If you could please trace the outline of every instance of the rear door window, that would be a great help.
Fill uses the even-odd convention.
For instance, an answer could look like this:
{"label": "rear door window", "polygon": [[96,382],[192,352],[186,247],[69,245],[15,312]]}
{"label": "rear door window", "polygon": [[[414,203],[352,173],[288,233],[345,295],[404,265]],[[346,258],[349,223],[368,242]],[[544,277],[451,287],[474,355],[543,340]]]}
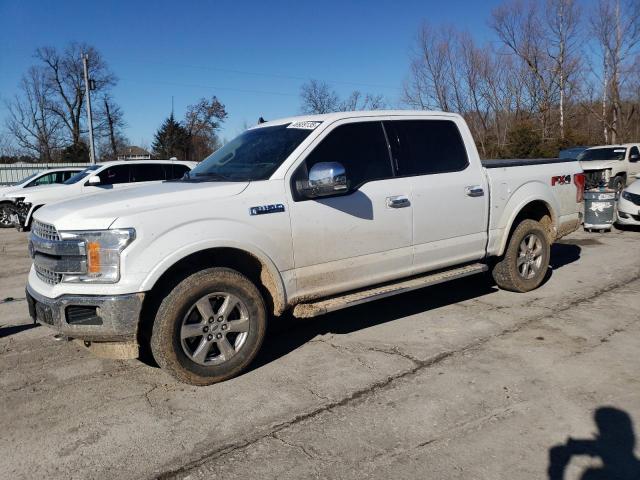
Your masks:
{"label": "rear door window", "polygon": [[57,173],[53,172],[42,176],[39,178],[33,181],[29,186],[33,186],[46,185],[57,183],[56,181],[57,177]]}
{"label": "rear door window", "polygon": [[170,164],[168,165],[163,165],[165,172],[165,178],[168,180],[173,180],[182,178],[186,172],[190,170],[187,166],[180,164]]}
{"label": "rear door window", "polygon": [[464,170],[468,165],[468,158],[464,143],[457,126],[452,120],[398,120],[396,121],[385,121],[384,126],[392,148],[392,154],[399,176],[434,174],[459,171]]}
{"label": "rear door window", "polygon": [[143,182],[165,180],[165,171],[162,164],[154,163],[149,163],[147,164],[136,164],[132,165],[132,182]]}

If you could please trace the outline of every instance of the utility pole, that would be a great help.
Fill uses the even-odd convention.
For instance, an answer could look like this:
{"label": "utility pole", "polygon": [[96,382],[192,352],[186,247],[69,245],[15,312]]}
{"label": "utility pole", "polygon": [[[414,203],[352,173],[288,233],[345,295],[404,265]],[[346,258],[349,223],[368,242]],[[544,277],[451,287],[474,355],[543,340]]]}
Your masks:
{"label": "utility pole", "polygon": [[87,106],[88,128],[89,134],[90,152],[90,164],[96,164],[95,153],[93,133],[93,125],[91,107],[91,100],[90,93],[91,89],[90,82],[88,74],[88,54],[83,54],[82,58],[83,60],[84,76],[86,92]]}

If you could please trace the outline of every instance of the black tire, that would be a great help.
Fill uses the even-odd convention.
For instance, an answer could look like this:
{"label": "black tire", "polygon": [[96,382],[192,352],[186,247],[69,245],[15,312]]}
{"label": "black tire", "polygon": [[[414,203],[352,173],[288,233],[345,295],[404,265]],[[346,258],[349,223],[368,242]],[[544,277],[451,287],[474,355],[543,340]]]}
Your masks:
{"label": "black tire", "polygon": [[[515,229],[510,238],[504,256],[493,266],[492,275],[497,285],[503,289],[522,293],[533,290],[543,282],[549,265],[550,253],[550,247],[548,237],[548,232],[541,223],[533,220],[528,219],[522,221]],[[520,265],[519,259],[522,260],[521,247],[526,238],[527,244],[531,236],[537,239],[533,246],[540,246],[540,261],[531,264],[527,273],[523,276],[524,265]],[[525,262],[534,257],[533,253],[524,256]],[[529,276],[536,266],[533,276]]]}
{"label": "black tire", "polygon": [[0,204],[0,228],[14,228],[13,222],[10,222],[9,217],[12,213],[15,213],[15,210],[11,204],[3,203],[5,204]]}
{"label": "black tire", "polygon": [[626,186],[626,181],[624,177],[619,175],[612,178],[609,183],[610,188],[616,191],[617,196],[619,196],[622,192],[622,191]]}
{"label": "black tire", "polygon": [[[264,301],[258,289],[248,278],[236,271],[226,268],[210,268],[191,275],[177,285],[163,300],[156,315],[151,334],[151,351],[158,365],[178,380],[191,385],[207,385],[223,381],[238,375],[252,362],[260,348],[266,331],[267,315]],[[225,297],[238,300],[237,308],[222,320]],[[206,309],[202,302],[212,307],[210,319],[200,313]],[[242,342],[237,341],[246,331],[238,332],[238,325],[247,329]],[[228,358],[223,352],[230,346],[234,349]],[[199,328],[203,329],[200,336]]]}

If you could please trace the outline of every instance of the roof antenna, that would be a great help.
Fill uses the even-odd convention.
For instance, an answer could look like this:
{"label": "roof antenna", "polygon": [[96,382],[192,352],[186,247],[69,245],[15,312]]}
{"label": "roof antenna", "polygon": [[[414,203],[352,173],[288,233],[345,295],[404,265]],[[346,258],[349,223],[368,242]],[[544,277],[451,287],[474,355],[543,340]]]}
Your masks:
{"label": "roof antenna", "polygon": [[266,121],[261,115],[258,120],[258,124],[266,123]]}

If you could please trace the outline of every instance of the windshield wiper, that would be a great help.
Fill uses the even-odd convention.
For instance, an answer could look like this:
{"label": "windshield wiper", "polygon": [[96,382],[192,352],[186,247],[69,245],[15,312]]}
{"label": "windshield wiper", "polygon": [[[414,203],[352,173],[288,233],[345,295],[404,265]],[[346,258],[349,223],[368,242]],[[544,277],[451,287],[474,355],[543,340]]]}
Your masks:
{"label": "windshield wiper", "polygon": [[224,181],[230,181],[232,180],[228,177],[223,175],[215,172],[206,172],[202,173],[196,173],[195,177],[200,177],[213,178]]}

